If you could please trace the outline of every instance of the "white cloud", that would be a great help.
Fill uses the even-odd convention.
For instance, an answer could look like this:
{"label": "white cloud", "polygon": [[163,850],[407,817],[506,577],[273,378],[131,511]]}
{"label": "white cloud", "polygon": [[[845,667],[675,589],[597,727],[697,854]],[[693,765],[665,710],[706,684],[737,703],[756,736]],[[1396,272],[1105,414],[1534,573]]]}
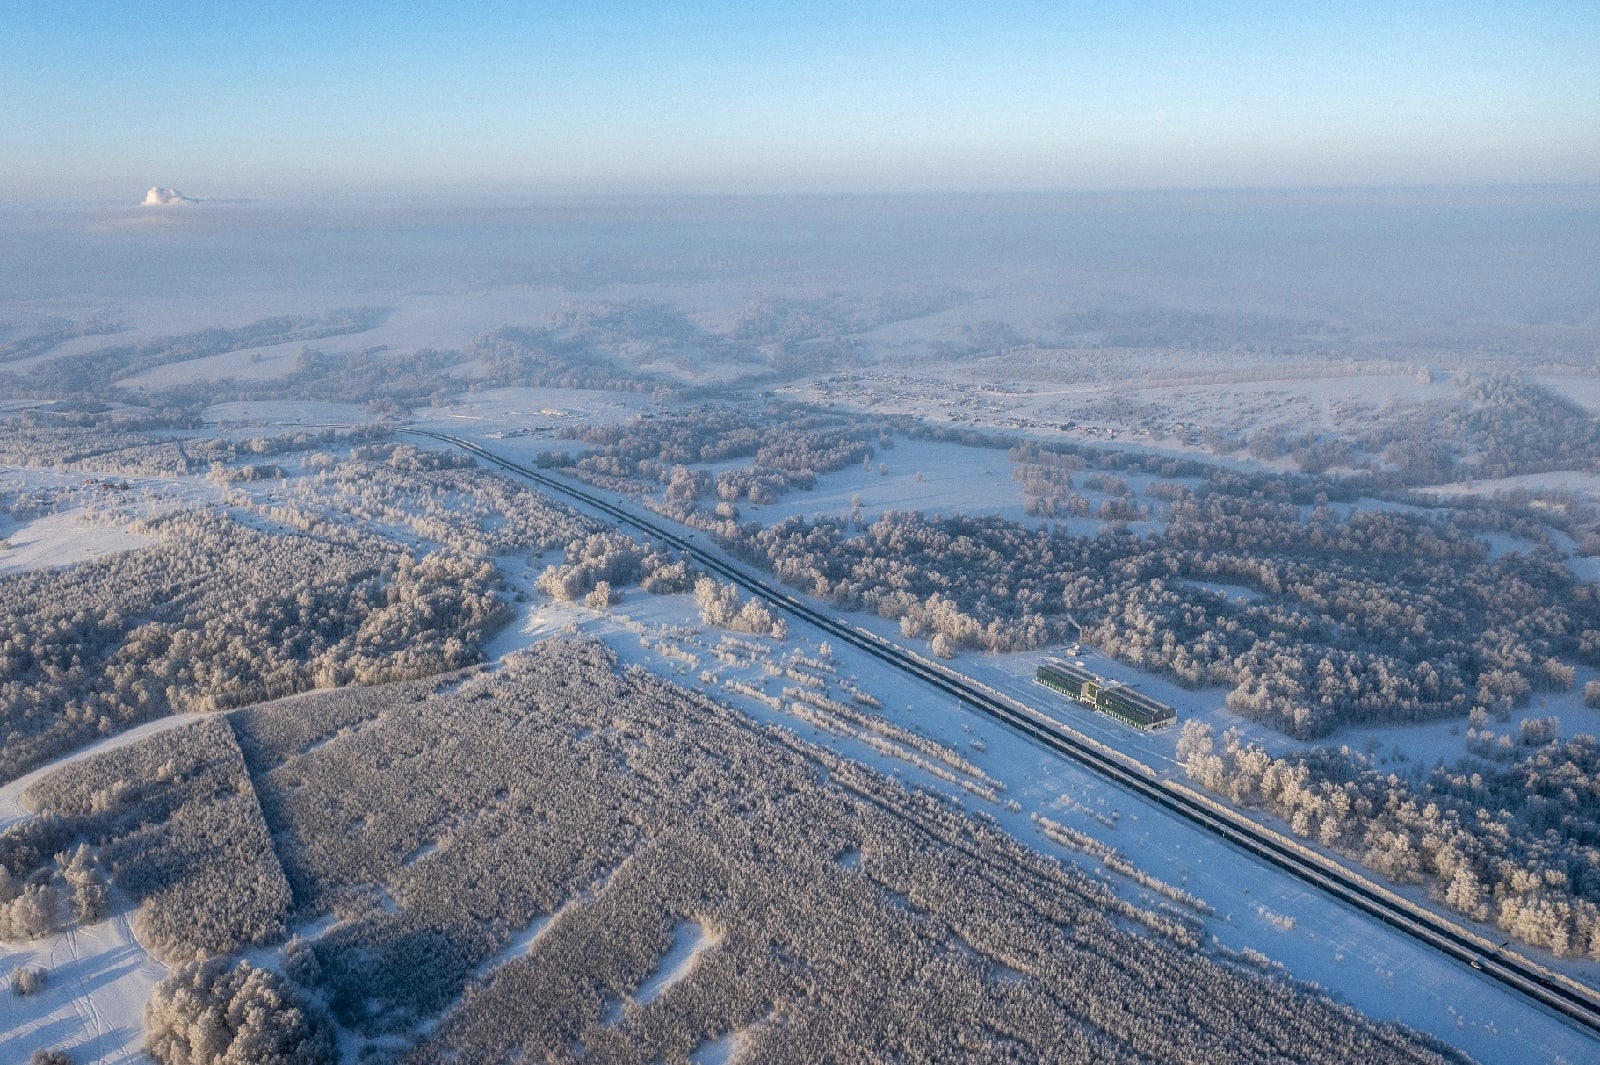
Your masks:
{"label": "white cloud", "polygon": [[147,192],[142,202],[142,206],[167,206],[197,203],[202,201],[186,196],[174,188],[156,186],[152,186]]}

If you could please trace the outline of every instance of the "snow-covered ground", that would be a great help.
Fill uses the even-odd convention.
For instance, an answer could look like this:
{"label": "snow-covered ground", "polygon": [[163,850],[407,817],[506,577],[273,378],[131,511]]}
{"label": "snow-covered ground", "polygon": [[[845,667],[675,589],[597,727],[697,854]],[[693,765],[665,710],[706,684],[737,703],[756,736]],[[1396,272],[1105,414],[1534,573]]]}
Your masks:
{"label": "snow-covered ground", "polygon": [[1592,372],[1588,375],[1566,374],[1543,375],[1539,377],[1540,383],[1600,416],[1600,376]]}
{"label": "snow-covered ground", "polygon": [[[35,1050],[55,1048],[66,1050],[77,1065],[143,1063],[150,1060],[143,1052],[143,1009],[155,984],[166,975],[167,966],[149,955],[133,934],[130,924],[132,906],[127,898],[114,891],[111,917],[92,925],[75,927],[32,942],[0,941],[0,975],[7,976],[18,967],[47,969],[44,989],[26,997],[5,993],[0,1011],[0,1062],[25,1062]],[[175,715],[142,725],[73,753],[0,787],[0,832],[30,814],[20,799],[30,785],[59,767],[198,720],[194,715]]]}
{"label": "snow-covered ground", "polygon": [[[606,424],[629,419],[655,406],[648,395],[552,387],[507,387],[474,392],[457,398],[446,404],[417,411],[411,424],[444,432],[460,432],[469,428],[476,433],[489,431],[549,435],[565,424]],[[569,441],[561,446],[582,448]],[[545,442],[539,450],[554,446]]]}
{"label": "snow-covered ground", "polygon": [[1537,491],[1565,491],[1592,499],[1600,499],[1600,474],[1578,470],[1563,470],[1436,485],[1423,490],[1443,496],[1468,496],[1489,497],[1518,490]]}
{"label": "snow-covered ground", "polygon": [[[651,597],[634,589],[606,615],[570,605],[536,605],[519,627],[527,640],[573,630],[604,639],[625,662],[636,662],[737,706],[758,720],[788,727],[804,737],[997,820],[1019,841],[1101,876],[1119,893],[1148,907],[1169,902],[1150,887],[1106,868],[1102,860],[1054,843],[1033,819],[1036,814],[1103,841],[1152,878],[1188,892],[1216,911],[1202,920],[1221,957],[1261,955],[1283,965],[1282,974],[1317,985],[1370,1016],[1398,1021],[1435,1035],[1485,1062],[1580,1062],[1595,1059],[1594,1039],[1460,964],[1327,899],[1324,895],[1084,771],[847,646],[830,646],[833,673],[881,701],[877,717],[926,738],[974,765],[984,776],[956,775],[995,788],[992,799],[891,751],[836,732],[728,688],[728,680],[744,681],[772,698],[795,681],[771,676],[752,661],[730,666],[717,657],[726,635],[697,625],[688,597]],[[975,656],[957,660],[956,666],[1070,719],[1070,725],[1152,763],[1164,754],[1167,773],[1179,772],[1170,756],[1176,732],[1142,735],[1100,716],[1081,712],[1020,677],[1020,655],[1006,669],[977,669]],[[772,661],[795,655],[820,661],[825,638],[795,623],[787,643],[772,648]]]}
{"label": "snow-covered ground", "polygon": [[359,424],[369,420],[361,406],[349,403],[263,400],[259,401],[237,401],[213,405],[205,409],[203,416],[206,422],[214,424],[224,422],[236,425],[292,426],[338,425]]}
{"label": "snow-covered ground", "polygon": [[140,547],[152,542],[120,525],[91,520],[83,508],[42,516],[10,532],[5,538],[10,548],[0,549],[0,573],[68,565]]}
{"label": "snow-covered ground", "polygon": [[132,1065],[151,1061],[143,1052],[143,1009],[155,984],[165,976],[167,967],[147,954],[130,929],[130,903],[119,895],[114,897],[113,916],[94,925],[77,927],[27,944],[0,943],[0,963],[8,975],[15,967],[42,968],[48,971],[43,989],[29,996],[5,995],[5,1005],[0,1008],[0,1061],[23,1063],[37,1050],[62,1049],[79,1065]]}
{"label": "snow-covered ground", "polygon": [[[1313,982],[1364,1013],[1427,1031],[1486,1061],[1586,1061],[1597,1054],[1593,1040],[1483,977],[1414,943],[1077,768],[847,646],[823,649],[824,638],[799,624],[785,643],[703,629],[691,596],[653,597],[633,588],[607,613],[550,602],[532,591],[533,579],[550,558],[498,561],[521,598],[514,622],[487,649],[494,660],[553,634],[574,630],[600,637],[626,661],[640,663],[835,750],[997,820],[1025,844],[1081,866],[1141,905],[1171,905],[1156,882],[1190,893],[1215,912],[1202,918],[1218,956],[1260,966],[1267,957],[1295,979]],[[125,907],[114,920],[32,945],[5,945],[4,965],[43,964],[62,971],[59,982],[36,998],[8,1002],[0,1060],[35,1046],[76,1044],[75,1060],[136,1061],[140,1008],[164,969],[146,957],[127,931]],[[865,521],[889,509],[998,514],[1023,521],[1021,497],[1005,452],[902,439],[870,463],[823,476],[812,492],[795,492],[749,516],[847,514],[859,494]],[[433,412],[434,424],[460,429],[465,422],[492,447],[525,457],[552,444],[529,437],[491,441],[488,434],[562,416],[623,417],[649,402],[567,390],[505,390]],[[1072,705],[1032,683],[1039,655],[966,655],[954,667],[1176,778],[1176,730],[1144,735]],[[1334,738],[1399,769],[1464,751],[1465,724],[1444,722],[1382,729],[1353,729]],[[1226,711],[1221,689],[1192,692],[1085,650],[1088,667],[1106,676],[1132,683],[1191,717],[1235,727],[1279,753],[1297,744]],[[79,525],[66,513],[39,519],[10,535],[23,545],[0,557],[3,566],[25,545],[33,558],[90,558],[82,531],[116,527]],[[1051,838],[1036,818],[1046,818],[1112,846],[1148,878],[1139,881]],[[785,688],[812,689],[886,723],[885,731],[839,726],[837,719],[797,711]],[[1584,670],[1572,692],[1539,695],[1520,717],[1560,716],[1566,732],[1581,731],[1593,716],[1577,694],[1595,671]],[[305,418],[314,413],[301,404],[273,410],[256,407],[212,411],[227,421]],[[0,828],[24,814],[17,801],[27,779],[0,790]],[[1540,957],[1554,967],[1600,984],[1600,967]],[[195,479],[173,479],[172,492],[214,496],[221,490]],[[880,618],[851,617],[854,622],[898,640],[897,626]],[[948,757],[906,740],[906,733],[921,737]],[[142,729],[92,748],[133,741]],[[176,717],[146,728],[174,727]]]}
{"label": "snow-covered ground", "polygon": [[[103,478],[89,472],[0,466],[0,573],[70,565],[145,546],[152,541],[129,528],[136,519],[149,518],[177,507],[220,502],[225,490],[201,476],[124,476],[115,473]],[[2,508],[21,500],[25,517],[16,522]]]}
{"label": "snow-covered ground", "polygon": [[[733,703],[756,718],[794,729],[798,734],[995,818],[1021,842],[1103,874],[1119,891],[1149,906],[1165,901],[1146,886],[1102,867],[1098,859],[1061,847],[1046,836],[1033,817],[1043,816],[1103,841],[1153,878],[1195,895],[1217,912],[1204,921],[1222,957],[1265,957],[1282,965],[1284,975],[1314,984],[1372,1017],[1397,1020],[1460,1047],[1482,1061],[1592,1061],[1597,1052],[1593,1038],[1481,975],[1305,887],[1300,882],[1047,752],[849,647],[831,647],[834,670],[883,703],[879,716],[959,754],[996,785],[993,798],[853,736],[845,736],[727,687],[729,679],[750,682],[769,700],[793,682],[717,664],[718,634],[701,632],[688,597],[651,597],[634,589],[605,615],[569,605],[532,604],[519,625],[526,639],[573,629],[601,637],[625,660],[643,664]],[[1147,735],[1082,710],[1032,683],[1039,655],[963,655],[955,667],[1176,779],[1183,775],[1175,759],[1177,729]],[[1293,742],[1226,711],[1221,689],[1196,694],[1093,653],[1090,669],[1131,683],[1180,709],[1181,718],[1204,717],[1279,749]],[[1399,747],[1407,761],[1444,755],[1465,739],[1444,723],[1393,730],[1356,730],[1337,741],[1370,746],[1368,734],[1380,733],[1378,751]],[[1600,966],[1529,951],[1530,957],[1598,986]],[[792,624],[789,644],[814,659],[824,639],[803,624]],[[851,615],[849,621],[898,639],[895,625],[882,619]],[[1420,905],[1432,905],[1424,893],[1403,892]],[[1542,716],[1549,704],[1534,703],[1529,716]]]}
{"label": "snow-covered ground", "polygon": [[849,515],[859,495],[863,522],[875,521],[887,511],[998,516],[1032,525],[1040,521],[1027,515],[1010,460],[1004,450],[980,449],[954,444],[900,438],[892,448],[879,450],[867,463],[820,475],[812,490],[792,490],[770,505],[739,504],[748,519],[770,524],[792,515],[808,517]]}

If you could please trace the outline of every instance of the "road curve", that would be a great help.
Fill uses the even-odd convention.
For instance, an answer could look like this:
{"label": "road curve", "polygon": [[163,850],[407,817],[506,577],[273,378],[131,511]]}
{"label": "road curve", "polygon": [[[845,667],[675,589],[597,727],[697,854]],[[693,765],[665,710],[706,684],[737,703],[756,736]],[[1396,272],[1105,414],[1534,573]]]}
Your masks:
{"label": "road curve", "polygon": [[617,522],[672,547],[702,567],[767,602],[989,716],[1053,752],[1065,756],[1160,807],[1220,837],[1249,854],[1274,865],[1315,888],[1505,985],[1600,1036],[1600,995],[1580,983],[1546,968],[1406,899],[1291,838],[1259,824],[1184,785],[1161,779],[1151,769],[965,676],[904,649],[875,634],[832,617],[786,591],[694,544],[690,537],[615,504],[596,493],[504,458],[471,440],[428,430],[405,427],[397,431],[452,445],[554,493],[576,500]]}

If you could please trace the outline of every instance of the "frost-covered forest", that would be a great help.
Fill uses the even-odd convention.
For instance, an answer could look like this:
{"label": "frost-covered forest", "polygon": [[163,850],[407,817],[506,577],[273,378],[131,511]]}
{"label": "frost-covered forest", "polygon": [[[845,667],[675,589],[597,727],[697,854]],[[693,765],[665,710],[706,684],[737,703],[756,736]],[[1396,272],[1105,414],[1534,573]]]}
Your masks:
{"label": "frost-covered forest", "polygon": [[273,844],[231,729],[222,718],[212,717],[190,727],[171,730],[124,748],[57,770],[30,790],[27,800],[39,814],[4,839],[2,860],[23,878],[32,874],[20,856],[89,843],[115,884],[140,903],[135,924],[144,944],[171,961],[235,952],[247,946],[281,940],[291,899],[283,873],[272,856]]}
{"label": "frost-covered forest", "polygon": [[[1156,201],[1151,214],[1096,197],[548,205],[495,214],[296,211],[195,201],[179,212],[0,217],[0,490],[0,785],[27,804],[0,837],[0,947],[33,1033],[96,1014],[68,945],[144,959],[136,989],[151,1056],[162,1062],[353,1056],[370,1064],[587,1055],[606,1060],[914,1058],[1431,1060],[1452,1053],[1292,982],[1315,955],[1336,998],[1383,1012],[1387,943],[1347,966],[1342,928],[1289,891],[1230,910],[1232,859],[1170,854],[1156,814],[1108,809],[977,715],[861,660],[699,562],[402,428],[452,433],[673,528],[859,625],[951,667],[1366,869],[1572,978],[1592,982],[1600,948],[1600,834],[1593,715],[1600,699],[1600,400],[1586,202],[1381,205],[1333,191],[1317,202]],[[1026,684],[1042,657],[1076,645],[1094,671],[1172,703],[1188,729],[1129,736]],[[1434,1035],[1499,1051],[1522,1032],[1500,1015],[1429,1014],[1421,996],[1395,1006]]]}
{"label": "frost-covered forest", "polygon": [[[1441,504],[1428,500],[1400,503],[1374,480],[1240,472],[1203,460],[1021,441],[1006,451],[1031,521],[890,511],[868,522],[857,495],[848,514],[756,522],[733,504],[768,504],[830,469],[871,459],[892,442],[895,422],[842,424],[796,408],[774,408],[759,431],[745,411],[647,419],[589,434],[596,452],[545,459],[591,482],[642,493],[656,509],[714,533],[729,549],[837,608],[898,620],[900,634],[947,658],[967,649],[1006,654],[1082,640],[1123,662],[1195,689],[1223,687],[1230,711],[1305,741],[1348,730],[1454,718],[1467,726],[1471,758],[1405,784],[1332,750],[1291,758],[1300,786],[1265,790],[1232,760],[1190,765],[1189,776],[1238,802],[1272,807],[1298,832],[1348,853],[1401,884],[1428,877],[1445,906],[1559,954],[1600,957],[1594,934],[1600,883],[1592,873],[1596,852],[1586,734],[1562,742],[1559,727],[1529,727],[1498,741],[1485,723],[1506,721],[1537,694],[1573,691],[1579,669],[1600,667],[1600,594],[1565,565],[1559,543],[1592,536],[1593,511],[1560,499]],[[793,482],[774,453],[787,447],[803,480]],[[990,449],[1008,445],[1004,437],[971,440]],[[1261,748],[1241,762],[1263,769]]]}
{"label": "frost-covered forest", "polygon": [[1493,924],[1518,940],[1551,950],[1558,956],[1600,958],[1600,804],[1600,747],[1590,733],[1563,740],[1556,721],[1525,720],[1515,731],[1496,735],[1480,710],[1466,738],[1474,756],[1404,777],[1375,768],[1370,756],[1341,747],[1275,758],[1258,744],[1245,743],[1231,730],[1219,738],[1207,724],[1189,722],[1178,747],[1190,778],[1240,804],[1270,809],[1288,822],[1295,833],[1356,857],[1366,866],[1399,884],[1425,883],[1431,895],[1457,914]]}
{"label": "frost-covered forest", "polygon": [[[771,426],[760,436],[739,420],[650,419],[596,435],[599,456],[577,460],[580,472],[666,486],[659,504],[795,586],[842,608],[900,620],[905,637],[931,639],[937,652],[1032,650],[1080,636],[1134,666],[1166,673],[1188,686],[1227,685],[1231,709],[1300,738],[1322,736],[1343,725],[1464,717],[1476,707],[1502,716],[1537,691],[1571,688],[1575,662],[1600,666],[1600,598],[1562,563],[1548,527],[1509,508],[1393,506],[1363,495],[1369,486],[1307,476],[1244,474],[1197,460],[1021,443],[1008,452],[1030,514],[1097,519],[1091,532],[1073,524],[899,512],[866,524],[859,514],[746,522],[721,505],[748,496],[785,453],[806,477],[866,459],[883,443],[875,432],[818,427],[810,414],[771,410]],[[753,465],[701,478],[685,463],[756,455]],[[1493,557],[1484,533],[1525,538],[1526,549]],[[1253,593],[1246,604],[1207,588],[1218,583]]]}
{"label": "frost-covered forest", "polygon": [[[595,644],[552,640],[508,661],[502,671],[447,685],[424,681],[323,693],[231,712],[56,772],[29,792],[39,814],[0,838],[0,857],[15,880],[35,878],[57,838],[95,842],[118,887],[147,895],[151,934],[180,954],[191,946],[220,960],[176,968],[148,1010],[152,1053],[179,1062],[211,1009],[229,1020],[213,1040],[323,1039],[329,1018],[418,1062],[574,1052],[616,1060],[678,1059],[731,1037],[745,1061],[994,1055],[1060,1060],[1179,1060],[1210,1053],[1234,1060],[1450,1060],[1450,1053],[1391,1026],[1373,1024],[1322,997],[1201,953],[1192,911],[1133,907],[1094,879],[1021,848],[992,824],[638,670],[624,672]],[[221,960],[240,945],[271,937],[283,919],[309,930],[284,943],[271,973]],[[231,841],[230,861],[187,862],[219,838]],[[167,927],[165,916],[192,908],[193,928]]]}
{"label": "frost-covered forest", "polygon": [[428,675],[474,662],[483,636],[504,621],[497,574],[481,561],[442,551],[415,556],[387,540],[348,531],[329,538],[251,527],[232,517],[186,510],[137,525],[157,542],[151,547],[66,569],[0,574],[0,709],[5,740],[0,746],[0,773],[6,780],[76,745],[170,713],[238,706],[307,689]]}

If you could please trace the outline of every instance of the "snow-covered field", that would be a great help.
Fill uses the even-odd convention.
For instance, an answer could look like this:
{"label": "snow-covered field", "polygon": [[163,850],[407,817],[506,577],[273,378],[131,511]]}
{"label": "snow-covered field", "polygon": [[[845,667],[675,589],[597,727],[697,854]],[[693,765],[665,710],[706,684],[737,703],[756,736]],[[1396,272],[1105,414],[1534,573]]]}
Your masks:
{"label": "snow-covered field", "polygon": [[790,491],[770,505],[739,504],[750,519],[770,524],[792,515],[808,517],[850,515],[859,496],[862,521],[873,522],[888,511],[999,516],[1031,525],[1039,521],[1024,513],[1024,500],[1012,475],[1013,466],[1005,451],[978,449],[955,444],[897,438],[892,448],[879,451],[869,462],[818,476],[815,489]]}
{"label": "snow-covered field", "polygon": [[[547,438],[563,425],[582,424],[606,424],[629,419],[654,406],[647,395],[566,388],[508,387],[469,393],[441,406],[418,410],[411,424],[444,432],[459,432],[468,426],[476,433],[490,431],[527,434]],[[554,446],[546,442],[541,449]]]}
{"label": "snow-covered field", "polygon": [[209,406],[204,412],[204,421],[214,424],[226,422],[235,425],[289,426],[343,425],[358,424],[367,420],[362,408],[357,404],[329,402],[284,401],[236,401]]}
{"label": "snow-covered field", "polygon": [[1600,501],[1600,473],[1577,470],[1563,470],[1542,473],[1460,482],[1429,487],[1426,491],[1443,496],[1467,496],[1490,497],[1515,491],[1560,491],[1569,492],[1593,502]]}
{"label": "snow-covered field", "polygon": [[41,516],[6,535],[9,549],[0,549],[0,572],[17,571],[68,565],[140,547],[150,542],[147,538],[134,533],[121,525],[92,520],[82,508]]}
{"label": "snow-covered field", "polygon": [[[114,474],[103,478],[91,473],[0,466],[0,573],[71,565],[142,547],[152,541],[129,528],[136,519],[152,517],[178,507],[220,503],[225,490],[200,476],[126,477]],[[22,502],[24,515],[19,521],[4,513],[4,506]]]}
{"label": "snow-covered field", "polygon": [[114,896],[113,916],[94,925],[77,927],[33,943],[0,945],[0,963],[7,973],[18,967],[43,967],[48,973],[43,989],[23,998],[7,993],[5,1006],[0,1011],[0,1061],[23,1063],[37,1050],[63,1049],[74,1063],[116,1065],[150,1062],[144,1051],[143,1009],[155,985],[165,976],[168,967],[150,957],[131,932],[127,900]]}
{"label": "snow-covered field", "polygon": [[1595,413],[1600,415],[1600,376],[1592,373],[1586,376],[1574,374],[1541,375],[1539,381],[1562,395]]}

